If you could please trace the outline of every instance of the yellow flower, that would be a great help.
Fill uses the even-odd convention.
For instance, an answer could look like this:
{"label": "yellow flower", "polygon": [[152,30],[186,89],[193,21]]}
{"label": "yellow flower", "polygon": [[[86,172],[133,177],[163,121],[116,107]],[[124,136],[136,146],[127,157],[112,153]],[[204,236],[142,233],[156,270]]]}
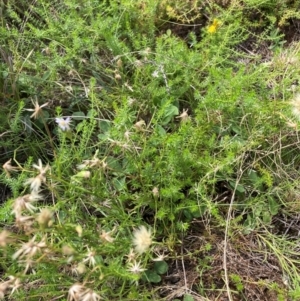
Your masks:
{"label": "yellow flower", "polygon": [[216,19],[214,19],[212,24],[209,26],[207,30],[208,30],[208,33],[212,34],[216,33],[217,30],[221,23]]}

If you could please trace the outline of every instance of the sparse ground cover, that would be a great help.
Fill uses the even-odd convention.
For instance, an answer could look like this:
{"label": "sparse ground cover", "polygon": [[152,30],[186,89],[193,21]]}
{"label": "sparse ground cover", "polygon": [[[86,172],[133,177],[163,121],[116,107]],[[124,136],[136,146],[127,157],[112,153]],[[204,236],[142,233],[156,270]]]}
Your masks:
{"label": "sparse ground cover", "polygon": [[251,0],[237,1],[128,0],[122,1],[13,1],[1,1],[0,123],[1,203],[0,259],[1,271],[0,298],[7,300],[66,300],[71,301],[132,300],[300,300],[299,222],[300,202],[299,178],[300,64],[300,4],[296,1]]}

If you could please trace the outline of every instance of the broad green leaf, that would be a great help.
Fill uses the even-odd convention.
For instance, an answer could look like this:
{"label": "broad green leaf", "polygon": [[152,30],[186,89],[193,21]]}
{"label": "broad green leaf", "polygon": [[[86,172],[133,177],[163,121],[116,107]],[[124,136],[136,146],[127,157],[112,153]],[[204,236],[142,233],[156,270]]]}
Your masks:
{"label": "broad green leaf", "polygon": [[183,211],[184,216],[189,220],[187,221],[192,221],[193,217],[193,214],[189,211],[191,210],[185,209]]}
{"label": "broad green leaf", "polygon": [[263,222],[267,224],[271,222],[272,217],[269,211],[267,210],[262,213],[262,218]]}
{"label": "broad green leaf", "polygon": [[85,114],[82,112],[75,112],[72,114],[72,118],[75,120],[84,120],[85,118]]}
{"label": "broad green leaf", "polygon": [[143,275],[143,277],[142,278],[149,281],[150,282],[155,283],[159,283],[161,280],[161,276],[156,273],[155,271],[151,270],[147,270]]}
{"label": "broad green leaf", "polygon": [[166,108],[164,113],[164,117],[162,121],[162,125],[166,125],[167,124],[171,121],[173,117],[178,115],[179,113],[178,107],[174,106],[175,105],[171,105]]}
{"label": "broad green leaf", "polygon": [[191,295],[185,294],[187,295],[184,295],[183,301],[194,301],[194,299]]}
{"label": "broad green leaf", "polygon": [[165,113],[165,117],[168,116],[175,116],[179,114],[179,112],[178,107],[174,106],[175,105],[171,105],[167,108],[166,109]]}
{"label": "broad green leaf", "polygon": [[111,126],[111,125],[110,121],[106,120],[100,120],[98,124],[101,131],[105,133],[106,132],[110,130]]}
{"label": "broad green leaf", "polygon": [[154,265],[154,268],[157,273],[161,275],[166,273],[168,270],[168,264],[164,261],[156,261]]}
{"label": "broad green leaf", "polygon": [[243,185],[239,184],[238,184],[236,188],[236,190],[240,193],[244,193],[246,191]]}
{"label": "broad green leaf", "polygon": [[236,186],[236,184],[234,181],[229,181],[230,186],[234,189],[236,187],[236,191],[240,193],[244,193],[246,191],[243,185],[239,184]]}
{"label": "broad green leaf", "polygon": [[166,131],[165,130],[162,126],[158,125],[157,128],[157,130],[160,136],[165,136],[166,135]]}
{"label": "broad green leaf", "polygon": [[109,168],[110,168],[115,172],[122,172],[123,170],[122,166],[121,165],[117,159],[113,157],[107,157],[106,162],[107,163]]}
{"label": "broad green leaf", "polygon": [[269,201],[269,208],[270,212],[272,215],[276,215],[278,212],[279,206],[277,202],[274,198],[270,197],[268,197]]}
{"label": "broad green leaf", "polygon": [[97,111],[94,109],[92,109],[87,112],[87,117],[91,117],[89,118],[94,117],[97,115]]}
{"label": "broad green leaf", "polygon": [[112,183],[116,190],[120,191],[128,189],[127,188],[125,178],[125,177],[121,178],[114,178],[112,181]]}

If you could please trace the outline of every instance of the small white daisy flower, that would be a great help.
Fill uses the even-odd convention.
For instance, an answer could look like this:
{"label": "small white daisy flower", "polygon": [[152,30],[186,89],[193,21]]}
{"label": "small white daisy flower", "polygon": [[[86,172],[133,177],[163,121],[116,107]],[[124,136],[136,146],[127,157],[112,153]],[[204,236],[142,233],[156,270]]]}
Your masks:
{"label": "small white daisy flower", "polygon": [[66,119],[58,117],[59,118],[55,118],[55,120],[59,127],[64,131],[69,131],[70,129],[71,118],[69,117],[66,118]]}

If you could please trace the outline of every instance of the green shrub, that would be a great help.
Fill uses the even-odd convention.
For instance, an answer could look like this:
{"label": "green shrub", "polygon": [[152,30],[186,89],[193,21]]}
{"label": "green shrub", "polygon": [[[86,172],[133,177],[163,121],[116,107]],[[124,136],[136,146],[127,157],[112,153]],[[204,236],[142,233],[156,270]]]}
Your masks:
{"label": "green shrub", "polygon": [[[177,259],[177,249],[182,239],[191,230],[194,221],[206,221],[208,230],[230,238],[237,232],[246,235],[262,228],[271,229],[273,218],[282,214],[290,214],[295,202],[286,200],[297,192],[293,187],[297,182],[299,157],[296,150],[299,103],[294,83],[299,77],[298,43],[292,44],[288,50],[282,50],[283,34],[277,28],[279,18],[288,19],[287,15],[297,18],[296,7],[276,11],[279,1],[230,1],[203,7],[196,1],[171,3],[167,1],[126,1],[120,3],[116,1],[70,1],[50,3],[41,0],[34,6],[23,1],[2,4],[1,51],[1,102],[4,108],[0,113],[2,165],[1,183],[12,191],[0,211],[3,230],[0,234],[3,285],[0,292],[12,300],[43,299],[94,300],[105,299],[128,300],[160,298],[154,289],[149,291],[149,283],[162,283],[170,265],[166,258]],[[188,25],[199,20],[207,22],[182,38],[163,23],[174,21]],[[279,258],[283,252],[283,244],[279,242],[274,250],[269,246],[273,236],[266,230],[266,235],[258,238]],[[283,259],[281,263],[283,270],[294,269],[288,276],[296,283],[298,267],[295,262]],[[259,54],[245,46],[252,39],[266,42],[267,50]],[[241,294],[245,286],[242,276],[231,271],[228,278]],[[255,11],[262,17],[262,21],[249,25]],[[210,244],[197,253],[209,259]],[[291,294],[296,294],[297,286],[293,284]],[[194,298],[186,291],[185,300]]]}

